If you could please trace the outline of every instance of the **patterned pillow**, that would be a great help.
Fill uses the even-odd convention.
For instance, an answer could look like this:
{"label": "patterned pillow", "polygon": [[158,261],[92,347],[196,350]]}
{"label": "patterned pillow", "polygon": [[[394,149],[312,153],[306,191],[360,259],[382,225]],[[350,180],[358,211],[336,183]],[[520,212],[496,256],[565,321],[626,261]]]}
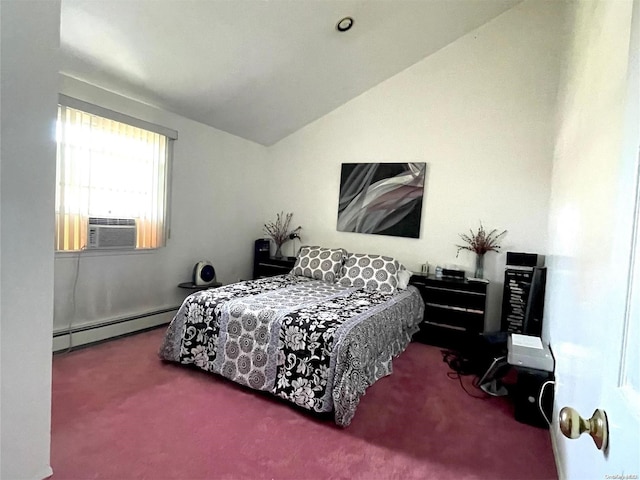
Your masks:
{"label": "patterned pillow", "polygon": [[399,282],[398,273],[402,266],[399,262],[391,257],[378,255],[356,254],[349,254],[344,265],[339,283],[344,286],[352,286],[369,290],[376,290],[387,293],[395,293]]}
{"label": "patterned pillow", "polygon": [[300,250],[291,274],[321,280],[332,283],[335,282],[341,268],[347,252],[341,248],[337,249],[325,248],[317,246],[302,246]]}

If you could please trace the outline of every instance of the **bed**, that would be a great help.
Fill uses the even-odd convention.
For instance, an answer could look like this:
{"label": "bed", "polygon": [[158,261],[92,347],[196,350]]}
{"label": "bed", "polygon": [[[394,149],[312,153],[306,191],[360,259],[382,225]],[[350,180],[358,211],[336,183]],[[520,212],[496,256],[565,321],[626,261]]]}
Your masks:
{"label": "bed", "polygon": [[[405,350],[423,317],[424,303],[417,289],[410,285],[398,285],[401,264],[389,257],[354,254],[318,247],[302,247],[293,270],[289,274],[237,283],[194,293],[187,297],[167,329],[159,354],[162,359],[196,367],[217,374],[254,389],[268,392],[316,413],[334,412],[335,424],[349,426],[364,391],[376,381],[392,372],[392,359]],[[395,271],[390,280],[374,269],[372,263],[383,264],[386,271]],[[326,262],[327,254],[336,260],[330,265]],[[369,281],[372,273],[375,281]]]}

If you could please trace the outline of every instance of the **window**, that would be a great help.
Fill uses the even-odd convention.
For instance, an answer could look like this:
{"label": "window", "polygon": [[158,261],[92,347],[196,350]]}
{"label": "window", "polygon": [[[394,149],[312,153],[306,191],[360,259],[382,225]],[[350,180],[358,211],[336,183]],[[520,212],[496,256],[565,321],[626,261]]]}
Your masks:
{"label": "window", "polygon": [[167,220],[168,177],[172,141],[177,138],[177,132],[142,121],[61,95],[56,129],[57,151],[56,196],[56,222],[55,245],[57,251],[78,251],[87,247],[88,222],[90,217],[102,217],[134,220],[136,227],[136,249],[149,249],[163,247],[166,241]]}

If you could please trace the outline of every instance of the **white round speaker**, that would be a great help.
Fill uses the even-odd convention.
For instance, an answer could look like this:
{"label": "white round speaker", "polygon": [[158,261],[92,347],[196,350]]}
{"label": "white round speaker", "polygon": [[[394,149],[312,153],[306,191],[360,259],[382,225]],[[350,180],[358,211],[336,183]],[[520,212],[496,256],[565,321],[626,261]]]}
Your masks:
{"label": "white round speaker", "polygon": [[201,261],[195,264],[193,272],[193,282],[195,285],[202,286],[210,285],[214,283],[216,279],[215,270],[211,262],[207,261]]}

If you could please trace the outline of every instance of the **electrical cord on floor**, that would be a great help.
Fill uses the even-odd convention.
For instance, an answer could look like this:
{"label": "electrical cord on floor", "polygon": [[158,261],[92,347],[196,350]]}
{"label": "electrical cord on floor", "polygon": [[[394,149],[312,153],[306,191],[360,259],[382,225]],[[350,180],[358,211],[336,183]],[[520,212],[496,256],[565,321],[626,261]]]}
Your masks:
{"label": "electrical cord on floor", "polygon": [[544,394],[545,388],[546,386],[550,384],[555,385],[555,381],[549,380],[543,383],[540,389],[540,392],[538,396],[538,407],[543,417],[550,427],[551,423],[551,422],[544,411],[542,404],[542,398]]}
{"label": "electrical cord on floor", "polygon": [[[473,363],[470,359],[463,356],[460,353],[448,350],[442,350],[443,360],[453,371],[446,373],[449,378],[458,380],[463,391],[470,397],[485,400],[491,397],[485,393],[479,396],[469,391],[462,381],[462,376],[476,375]],[[479,379],[477,377],[472,380],[471,385],[482,392],[478,384]]]}
{"label": "electrical cord on floor", "polygon": [[73,338],[72,325],[74,320],[76,316],[76,298],[77,286],[79,277],[80,265],[80,258],[82,254],[86,249],[86,244],[78,251],[75,274],[74,279],[74,283],[72,291],[72,313],[69,317],[69,320],[67,328],[67,333],[69,341],[68,346],[63,353],[69,353],[73,348]]}

